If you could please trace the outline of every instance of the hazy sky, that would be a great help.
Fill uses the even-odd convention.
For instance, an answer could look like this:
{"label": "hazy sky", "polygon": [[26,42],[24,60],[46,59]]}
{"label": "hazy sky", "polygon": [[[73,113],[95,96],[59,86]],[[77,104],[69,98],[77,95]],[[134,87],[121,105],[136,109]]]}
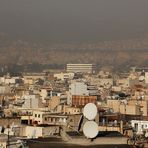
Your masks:
{"label": "hazy sky", "polygon": [[58,41],[87,41],[108,40],[121,39],[137,37],[142,35],[148,32],[148,0],[0,0],[0,32],[4,32],[13,38],[27,40],[55,42]]}

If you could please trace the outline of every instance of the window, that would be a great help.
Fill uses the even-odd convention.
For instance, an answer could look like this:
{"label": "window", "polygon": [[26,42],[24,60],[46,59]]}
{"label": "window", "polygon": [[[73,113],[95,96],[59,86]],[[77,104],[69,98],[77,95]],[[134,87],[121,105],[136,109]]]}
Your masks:
{"label": "window", "polygon": [[40,118],[40,114],[38,114],[38,118]]}
{"label": "window", "polygon": [[47,121],[47,118],[45,116],[45,121]]}
{"label": "window", "polygon": [[37,117],[37,114],[35,114],[35,117]]}

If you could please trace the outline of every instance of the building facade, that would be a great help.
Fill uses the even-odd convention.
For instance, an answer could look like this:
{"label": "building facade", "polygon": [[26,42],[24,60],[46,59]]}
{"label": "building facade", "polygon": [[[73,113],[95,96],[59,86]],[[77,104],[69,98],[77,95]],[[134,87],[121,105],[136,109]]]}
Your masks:
{"label": "building facade", "polygon": [[95,65],[91,64],[67,64],[66,69],[67,72],[71,72],[78,73],[76,72],[89,73],[93,73],[95,70]]}

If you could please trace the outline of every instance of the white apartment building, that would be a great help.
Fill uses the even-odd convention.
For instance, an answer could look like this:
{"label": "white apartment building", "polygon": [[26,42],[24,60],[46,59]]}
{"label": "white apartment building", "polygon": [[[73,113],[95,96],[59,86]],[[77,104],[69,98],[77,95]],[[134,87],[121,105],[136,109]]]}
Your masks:
{"label": "white apartment building", "polygon": [[87,85],[85,83],[81,82],[76,82],[72,83],[69,87],[69,91],[71,95],[83,95],[88,96],[89,94],[89,90],[88,92]]}
{"label": "white apartment building", "polygon": [[92,64],[67,64],[66,69],[67,72],[71,72],[78,73],[76,72],[89,73],[93,73],[95,70],[95,66]]}
{"label": "white apartment building", "polygon": [[29,108],[27,109],[32,109],[41,108],[42,106],[42,102],[40,98],[39,97],[39,96],[33,94],[33,95],[28,94],[28,95],[21,96],[23,97],[21,98],[24,102],[24,105],[23,103],[22,108],[26,109]]}

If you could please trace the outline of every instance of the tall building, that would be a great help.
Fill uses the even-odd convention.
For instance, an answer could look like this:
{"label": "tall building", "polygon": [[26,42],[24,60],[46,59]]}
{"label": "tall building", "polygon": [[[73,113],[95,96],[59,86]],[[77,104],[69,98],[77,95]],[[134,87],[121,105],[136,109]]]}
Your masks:
{"label": "tall building", "polygon": [[83,82],[75,82],[71,84],[70,83],[69,89],[67,101],[67,104],[73,106],[83,106],[88,103],[95,103],[97,101],[98,91],[95,86],[92,85],[88,85]]}
{"label": "tall building", "polygon": [[95,71],[95,65],[93,64],[67,64],[66,69],[67,72],[71,72],[78,73],[76,72],[89,73],[94,73]]}

